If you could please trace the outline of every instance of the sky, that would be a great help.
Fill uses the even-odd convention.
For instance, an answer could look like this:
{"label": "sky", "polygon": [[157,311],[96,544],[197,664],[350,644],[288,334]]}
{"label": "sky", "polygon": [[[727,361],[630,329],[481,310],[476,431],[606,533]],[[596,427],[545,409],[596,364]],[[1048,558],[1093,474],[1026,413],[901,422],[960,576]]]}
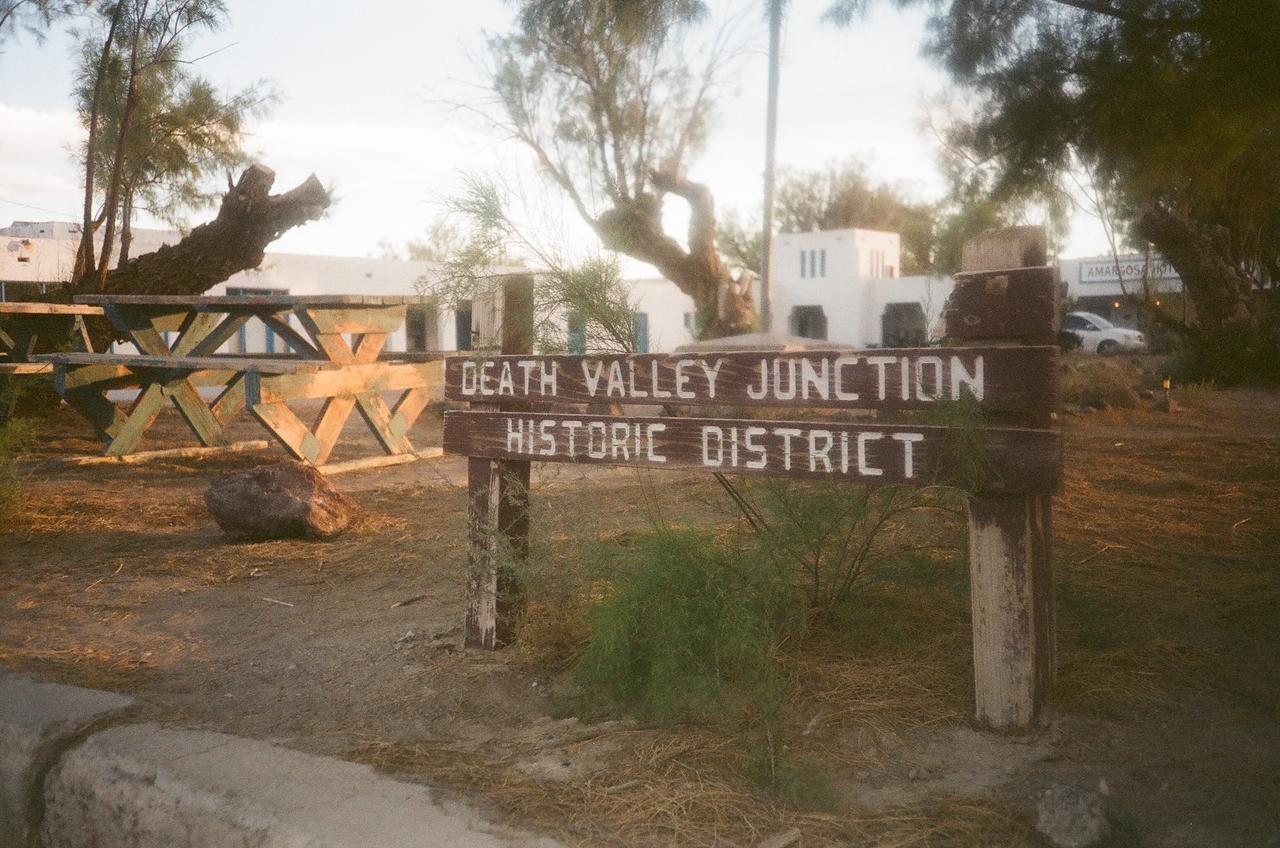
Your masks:
{"label": "sky", "polygon": [[[335,3],[324,0],[228,0],[230,26],[194,41],[190,55],[212,53],[197,64],[199,73],[228,90],[266,79],[281,97],[269,115],[253,124],[247,148],[277,173],[276,191],[291,188],[313,172],[334,190],[337,202],[324,219],[288,232],[272,246],[275,251],[366,256],[422,236],[468,173],[502,173],[558,204],[553,187],[537,184],[527,153],[476,119],[443,102],[482,102],[482,59],[487,37],[510,29],[513,7],[501,0]],[[919,52],[925,29],[924,12],[901,12],[884,3],[851,28],[837,28],[819,21],[826,0],[798,0],[790,5],[784,34],[777,157],[781,167],[812,169],[857,156],[876,181],[892,183],[919,200],[935,199],[943,192],[934,141],[925,127],[928,104],[948,95],[947,77]],[[71,104],[73,37],[57,29],[40,45],[27,35],[6,39],[0,58],[0,226],[12,220],[75,220],[82,201],[74,151],[83,136]],[[758,210],[763,166],[767,45],[766,21],[749,0],[712,0],[713,20],[739,14],[737,28],[748,48],[718,102],[718,117],[704,153],[686,168],[690,178],[710,184],[719,210]],[[1095,222],[1077,215],[1063,256],[1094,255],[1107,249]],[[584,237],[567,212],[557,211],[570,240]],[[681,209],[670,209],[669,229],[681,229]],[[212,214],[208,211],[192,215],[193,225]]]}

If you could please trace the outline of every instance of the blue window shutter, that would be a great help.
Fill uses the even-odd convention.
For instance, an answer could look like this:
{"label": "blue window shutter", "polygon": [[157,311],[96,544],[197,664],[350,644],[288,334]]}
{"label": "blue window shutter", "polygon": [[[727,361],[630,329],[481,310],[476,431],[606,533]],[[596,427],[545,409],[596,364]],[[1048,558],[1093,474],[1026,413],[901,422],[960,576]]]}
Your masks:
{"label": "blue window shutter", "polygon": [[802,279],[806,277],[806,255],[803,249],[800,253],[800,276]]}
{"label": "blue window shutter", "polygon": [[586,354],[586,323],[584,317],[577,313],[571,313],[568,320],[568,335],[567,346],[569,354]]}
{"label": "blue window shutter", "polygon": [[649,353],[649,328],[648,315],[645,313],[635,313],[633,321],[634,327],[635,353]]}
{"label": "blue window shutter", "polygon": [[827,251],[823,248],[820,252],[820,276],[825,278],[827,273],[826,265],[827,255]]}

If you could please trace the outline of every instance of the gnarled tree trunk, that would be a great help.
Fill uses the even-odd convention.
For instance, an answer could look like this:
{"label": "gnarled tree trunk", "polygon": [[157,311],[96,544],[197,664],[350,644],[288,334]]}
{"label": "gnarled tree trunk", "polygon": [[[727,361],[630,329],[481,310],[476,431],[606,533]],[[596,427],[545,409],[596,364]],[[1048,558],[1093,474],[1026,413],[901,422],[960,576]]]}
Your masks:
{"label": "gnarled tree trunk", "polygon": [[[593,223],[605,247],[653,265],[694,301],[702,337],[708,338],[752,332],[757,323],[747,274],[735,279],[720,257],[715,245],[716,223],[713,197],[707,185],[687,180],[680,174],[653,172],[651,181],[660,194],[647,193],[602,214]],[[688,202],[690,218],[687,250],[663,231],[661,219],[661,192],[675,194]]]}
{"label": "gnarled tree trunk", "polygon": [[1188,298],[1195,312],[1191,325],[1185,328],[1185,336],[1206,375],[1234,382],[1280,376],[1280,323],[1256,282],[1232,257],[1229,234],[1222,226],[1208,229],[1167,208],[1153,204],[1144,208],[1135,222],[1140,235],[1152,243],[1177,271],[1182,281],[1184,297]]}
{"label": "gnarled tree trunk", "polygon": [[[165,245],[156,251],[133,258],[107,275],[102,292],[117,294],[156,294],[199,295],[238,272],[259,267],[268,245],[289,229],[319,218],[330,203],[329,194],[314,175],[290,191],[277,195],[269,194],[275,178],[273,170],[255,163],[243,172],[239,180],[224,197],[216,218],[195,228],[175,245]],[[99,290],[96,278],[90,274],[77,282],[71,294],[95,293]]]}

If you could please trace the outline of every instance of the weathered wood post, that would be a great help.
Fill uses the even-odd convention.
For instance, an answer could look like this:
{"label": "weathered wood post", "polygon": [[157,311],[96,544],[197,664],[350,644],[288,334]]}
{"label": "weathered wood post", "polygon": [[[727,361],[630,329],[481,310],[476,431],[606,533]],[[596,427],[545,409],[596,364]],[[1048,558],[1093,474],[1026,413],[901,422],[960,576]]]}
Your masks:
{"label": "weathered wood post", "polygon": [[[472,457],[468,459],[469,522],[469,545],[465,647],[493,650],[512,640],[514,623],[524,605],[524,591],[510,565],[526,561],[528,554],[530,461]],[[534,279],[527,274],[501,277],[502,293],[501,354],[532,354],[534,337]],[[472,409],[528,412],[528,402],[509,401],[498,404],[472,403]]]}
{"label": "weathered wood post", "polygon": [[[1051,558],[1051,496],[1047,494],[978,494],[969,501],[971,594],[976,716],[981,724],[1000,730],[1026,729],[1036,723],[1049,696],[1055,673],[1055,626]],[[947,336],[956,344],[1054,345],[1056,282],[1053,268],[1045,267],[1047,250],[1044,228],[1025,227],[988,232],[964,246],[962,267],[945,314]],[[1056,399],[1056,373],[1051,397],[1038,414],[998,422],[1040,428],[1049,428]]]}

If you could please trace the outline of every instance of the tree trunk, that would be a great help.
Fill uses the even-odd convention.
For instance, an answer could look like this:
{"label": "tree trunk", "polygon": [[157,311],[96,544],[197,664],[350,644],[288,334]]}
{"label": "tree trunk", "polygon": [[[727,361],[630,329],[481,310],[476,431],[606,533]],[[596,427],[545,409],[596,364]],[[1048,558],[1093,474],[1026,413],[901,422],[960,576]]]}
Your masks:
{"label": "tree trunk", "polygon": [[118,0],[113,11],[99,61],[93,91],[88,130],[88,138],[85,157],[85,178],[81,243],[78,249],[71,280],[77,280],[96,267],[94,254],[93,235],[95,230],[92,207],[95,181],[95,161],[94,150],[96,145],[102,90],[115,33],[123,10],[123,0]]}
{"label": "tree trunk", "polygon": [[99,284],[99,291],[105,292],[107,276],[110,272],[110,259],[113,247],[117,215],[120,210],[120,196],[126,162],[126,145],[133,113],[137,105],[138,87],[138,76],[141,72],[139,57],[143,35],[143,25],[148,4],[144,2],[134,22],[131,38],[130,63],[125,102],[120,119],[110,178],[104,204],[106,215],[104,227],[104,239],[96,273]]}
{"label": "tree trunk", "polygon": [[125,266],[130,258],[130,251],[132,240],[132,233],[131,218],[133,210],[133,188],[126,186],[123,193],[122,200],[120,252],[117,268]]}
{"label": "tree trunk", "polygon": [[687,250],[664,232],[661,221],[661,194],[643,194],[602,214],[593,224],[604,245],[608,248],[654,265],[663,275],[694,300],[702,339],[750,332],[756,329],[757,321],[747,276],[735,280],[721,259],[715,245],[716,225],[713,196],[706,185],[686,180],[682,175],[654,172],[652,182],[660,192],[676,194],[687,202],[691,212]]}
{"label": "tree trunk", "polygon": [[1155,246],[1177,271],[1182,281],[1184,297],[1189,299],[1195,312],[1187,337],[1203,374],[1229,382],[1264,378],[1267,371],[1280,372],[1280,328],[1254,281],[1231,256],[1229,233],[1220,226],[1208,229],[1167,208],[1152,204],[1142,210],[1136,221],[1136,231]]}
{"label": "tree trunk", "polygon": [[[292,190],[280,195],[268,194],[276,176],[271,169],[257,163],[246,169],[235,186],[224,197],[216,219],[194,228],[190,234],[175,245],[165,245],[155,252],[142,255],[109,272],[102,291],[106,293],[199,295],[238,272],[257,267],[263,259],[266,247],[289,229],[320,217],[331,201],[329,195],[314,175]],[[94,293],[99,289],[95,279],[78,280],[72,294]]]}

